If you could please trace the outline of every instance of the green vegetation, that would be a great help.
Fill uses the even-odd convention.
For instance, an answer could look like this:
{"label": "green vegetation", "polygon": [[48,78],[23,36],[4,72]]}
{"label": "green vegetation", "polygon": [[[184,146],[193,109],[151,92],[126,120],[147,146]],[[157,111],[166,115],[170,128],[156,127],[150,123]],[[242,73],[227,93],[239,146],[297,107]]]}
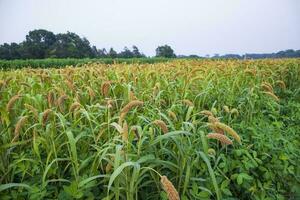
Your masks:
{"label": "green vegetation", "polygon": [[[22,42],[18,44],[13,42],[9,44],[5,43],[0,45],[0,60],[32,59],[59,58],[84,58],[82,59],[91,58],[108,58],[108,60],[118,58],[144,58],[147,56],[140,51],[137,46],[133,45],[131,49],[125,46],[123,50],[120,52],[115,51],[112,47],[108,50],[104,48],[99,49],[95,46],[91,45],[87,38],[82,38],[75,33],[70,32],[54,34],[53,32],[42,29],[31,30],[26,36],[26,39]],[[276,53],[262,53],[264,54],[247,53],[243,55],[235,54],[215,55],[210,58],[218,59],[222,58],[239,59],[246,59],[281,58],[300,58],[300,50],[289,49],[284,51],[280,51]],[[177,57],[182,58],[202,58],[198,55],[176,55],[173,49],[168,45],[162,45],[155,49],[156,57],[173,58]],[[209,55],[205,56],[209,58]],[[74,65],[77,63],[71,63]]]}
{"label": "green vegetation", "polygon": [[[146,56],[142,53],[140,51],[137,46],[133,45],[131,50],[126,47],[119,53],[115,51],[112,47],[107,51],[105,48],[99,49],[95,46],[91,46],[89,41],[85,38],[82,38],[76,34],[71,32],[55,34],[53,32],[42,29],[37,30],[29,31],[24,41],[18,44],[14,43],[9,44],[7,43],[0,45],[0,59],[10,60],[21,59],[34,59],[57,58],[112,58],[110,59],[119,58],[145,58]],[[159,46],[156,50],[156,57],[164,57],[169,58],[176,57],[171,47],[167,45]]]}
{"label": "green vegetation", "polygon": [[109,65],[93,63],[80,67],[68,67],[61,69],[33,69],[27,68],[0,72],[1,105],[0,110],[0,199],[125,199],[129,200],[138,199],[183,199],[255,199],[259,200],[286,199],[298,199],[300,194],[300,87],[300,59],[285,59],[283,60],[232,61],[192,60],[173,60],[165,63],[145,64],[117,64]]}
{"label": "green vegetation", "polygon": [[128,64],[137,63],[144,64],[148,63],[151,64],[161,62],[166,62],[170,60],[171,59],[165,58],[130,58],[132,59],[119,58],[111,59],[113,58],[88,59],[90,58],[82,59],[70,58],[62,59],[58,59],[50,58],[48,59],[39,59],[17,60],[0,60],[0,69],[5,70],[15,69],[26,68],[60,68],[68,66],[82,66],[84,65],[93,63],[97,64],[108,64],[121,63]]}

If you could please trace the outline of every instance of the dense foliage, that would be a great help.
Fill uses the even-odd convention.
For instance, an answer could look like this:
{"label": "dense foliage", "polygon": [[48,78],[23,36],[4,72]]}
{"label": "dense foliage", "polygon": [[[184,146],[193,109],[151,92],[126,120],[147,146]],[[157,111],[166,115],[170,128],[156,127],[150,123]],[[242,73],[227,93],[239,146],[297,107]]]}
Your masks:
{"label": "dense foliage", "polygon": [[211,58],[228,58],[245,59],[256,59],[273,58],[299,58],[300,56],[300,50],[287,49],[289,50],[281,51],[280,51],[276,53],[248,53],[241,55],[237,54],[233,54],[217,55],[216,55]]}
{"label": "dense foliage", "polygon": [[32,59],[55,58],[141,58],[146,56],[139,51],[139,49],[135,46],[132,47],[132,51],[125,47],[124,50],[118,53],[112,48],[107,52],[105,48],[103,49],[97,49],[96,46],[91,46],[89,41],[85,38],[82,38],[76,34],[71,32],[55,34],[53,32],[42,29],[38,29],[29,32],[24,41],[18,44],[16,43],[6,44],[0,45],[0,59],[12,60],[15,59]]}
{"label": "dense foliage", "polygon": [[107,64],[122,63],[126,64],[126,63],[130,64],[135,63],[150,63],[165,62],[171,60],[167,58],[130,58],[132,59],[124,58],[117,58],[113,59],[113,58],[88,59],[78,59],[74,58],[60,59],[56,59],[52,58],[50,59],[38,59],[16,60],[0,60],[0,69],[5,70],[15,69],[26,68],[60,68],[68,66],[82,66],[82,65],[94,63],[95,64]]}
{"label": "dense foliage", "polygon": [[[38,29],[29,32],[24,41],[18,44],[14,43],[9,44],[7,43],[0,45],[0,59],[8,60],[23,59],[33,59],[56,58],[142,58],[147,57],[142,53],[141,53],[137,46],[133,45],[131,50],[126,47],[119,53],[112,48],[107,51],[105,48],[99,49],[95,46],[91,46],[90,42],[86,38],[82,38],[76,34],[71,32],[55,34],[53,32],[42,29]],[[243,55],[235,54],[230,54],[220,55],[216,54],[210,58],[215,58],[246,59],[281,58],[300,58],[300,50],[296,50],[288,49],[290,50],[280,51],[276,53],[262,53],[258,54],[252,53],[251,54],[247,53]],[[177,57],[182,58],[204,58],[197,55],[176,55],[173,49],[168,45],[157,46],[155,50],[155,56],[158,57],[173,58]],[[209,55],[205,56],[209,58]]]}
{"label": "dense foliage", "polygon": [[298,199],[300,194],[300,111],[300,59],[287,59],[286,60],[230,61],[190,60],[176,60],[164,63],[148,64],[89,64],[77,68],[69,67],[61,69],[23,69],[0,72],[1,105],[0,142],[0,199],[168,199],[177,199],[178,194],[182,200],[191,199]]}

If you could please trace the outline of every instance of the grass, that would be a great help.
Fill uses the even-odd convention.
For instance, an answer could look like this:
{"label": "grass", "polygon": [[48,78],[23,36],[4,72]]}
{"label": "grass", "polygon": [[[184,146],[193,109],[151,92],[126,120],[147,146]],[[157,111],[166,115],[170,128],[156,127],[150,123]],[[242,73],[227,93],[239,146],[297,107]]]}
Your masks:
{"label": "grass", "polygon": [[136,63],[145,64],[149,63],[150,64],[161,62],[166,62],[172,59],[164,58],[126,58],[114,58],[116,59],[110,58],[93,58],[95,59],[87,58],[83,59],[71,58],[48,58],[46,59],[37,59],[15,60],[0,60],[0,69],[5,70],[15,69],[26,68],[61,68],[69,66],[78,66],[76,67],[92,64],[92,63],[97,64],[114,64],[118,63],[131,64]]}
{"label": "grass", "polygon": [[178,199],[177,193],[182,200],[193,199],[298,199],[300,192],[300,134],[300,59],[279,59],[277,60],[235,60],[174,60],[162,63],[149,64],[145,63],[117,63],[109,65],[97,63],[86,64],[80,67],[68,66],[61,69],[52,68],[42,69],[27,68],[0,71],[0,199],[150,199]]}

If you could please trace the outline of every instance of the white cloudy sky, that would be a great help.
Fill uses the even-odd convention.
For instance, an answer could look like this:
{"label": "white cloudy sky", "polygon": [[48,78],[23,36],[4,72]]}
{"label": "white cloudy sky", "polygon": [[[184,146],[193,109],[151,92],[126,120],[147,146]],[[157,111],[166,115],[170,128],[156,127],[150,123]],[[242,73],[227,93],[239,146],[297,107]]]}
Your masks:
{"label": "white cloudy sky", "polygon": [[57,33],[71,31],[87,38],[91,43],[99,48],[106,48],[113,47],[119,51],[125,46],[137,45],[146,55],[154,55],[157,45],[167,44],[171,45],[177,54],[195,54],[202,55],[220,53],[273,52],[286,49],[300,49],[300,0],[169,0],[49,0],[0,0],[0,44],[7,42],[20,42],[25,39],[25,35],[31,30],[41,28]]}

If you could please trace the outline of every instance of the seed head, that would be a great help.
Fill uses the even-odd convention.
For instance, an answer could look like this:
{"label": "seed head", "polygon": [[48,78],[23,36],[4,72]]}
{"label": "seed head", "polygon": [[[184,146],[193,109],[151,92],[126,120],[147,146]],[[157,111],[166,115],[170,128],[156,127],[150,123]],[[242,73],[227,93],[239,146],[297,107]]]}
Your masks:
{"label": "seed head", "polygon": [[160,181],[162,185],[164,190],[167,194],[169,200],[180,200],[179,194],[178,193],[171,181],[169,181],[169,179],[165,176],[161,176],[161,181]]}

